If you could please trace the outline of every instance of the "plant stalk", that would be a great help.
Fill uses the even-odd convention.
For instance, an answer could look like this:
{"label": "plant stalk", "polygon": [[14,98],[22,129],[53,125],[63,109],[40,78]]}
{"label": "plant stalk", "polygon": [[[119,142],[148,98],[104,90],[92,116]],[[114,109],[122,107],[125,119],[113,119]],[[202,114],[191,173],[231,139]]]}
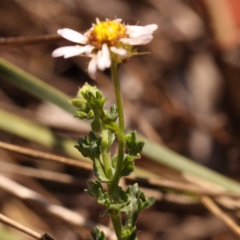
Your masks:
{"label": "plant stalk", "polygon": [[[123,103],[121,93],[119,81],[117,73],[117,65],[113,63],[111,67],[112,81],[113,79],[115,94],[116,98],[116,102],[118,111],[119,125],[120,129],[124,135],[125,130],[124,115],[123,107]],[[118,158],[116,167],[114,175],[112,179],[113,188],[114,186],[115,188],[118,184],[119,180],[121,176],[122,166],[123,166],[124,154],[125,142],[122,138],[118,138]]]}
{"label": "plant stalk", "polygon": [[[110,198],[113,203],[118,203],[119,199],[118,192],[118,186],[119,180],[121,176],[121,172],[123,165],[124,156],[125,144],[125,140],[122,138],[118,137],[118,158],[114,175],[113,175],[111,183],[108,183],[108,193]],[[124,134],[124,126],[125,128],[124,119],[124,115],[122,99],[119,81],[117,73],[117,64],[113,63],[111,67],[112,80],[113,80],[114,87],[118,112],[119,123],[119,127],[122,133]],[[111,219],[117,236],[118,240],[126,240],[123,236],[123,228],[122,224],[121,213],[116,211],[111,213],[110,212]]]}

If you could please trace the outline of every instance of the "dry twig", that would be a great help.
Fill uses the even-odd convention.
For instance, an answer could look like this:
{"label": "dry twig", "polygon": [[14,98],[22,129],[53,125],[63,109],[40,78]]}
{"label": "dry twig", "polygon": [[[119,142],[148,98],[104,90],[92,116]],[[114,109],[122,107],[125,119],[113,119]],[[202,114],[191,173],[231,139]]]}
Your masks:
{"label": "dry twig", "polygon": [[236,234],[239,236],[240,236],[240,227],[225,213],[216,205],[212,199],[207,196],[204,196],[200,198],[200,200],[205,207],[213,214],[217,217],[224,221],[227,226]]}
{"label": "dry twig", "polygon": [[50,34],[48,35],[31,36],[27,36],[15,37],[7,38],[1,37],[0,40],[0,46],[5,46],[3,47],[9,46],[13,47],[26,46],[40,44],[44,43],[55,42],[63,39],[62,37],[56,34]]}
{"label": "dry twig", "polygon": [[[61,219],[62,219],[71,224],[77,226],[84,226],[90,229],[91,229],[95,227],[96,223],[86,219],[81,215],[62,206],[51,203],[43,196],[40,194],[21,185],[17,183],[12,180],[7,178],[2,175],[0,175],[0,188],[1,188],[17,197],[21,198],[20,199],[33,201],[36,204],[45,209],[45,210]],[[99,228],[105,232],[106,236],[110,238],[111,239],[115,239],[115,234],[108,228],[102,225],[98,224]]]}
{"label": "dry twig", "polygon": [[15,221],[9,218],[2,214],[0,214],[0,222],[4,223],[5,224],[26,234],[38,240],[53,240],[49,235],[45,234],[41,235],[41,234]]}
{"label": "dry twig", "polygon": [[91,164],[85,163],[77,160],[59,156],[47,153],[44,153],[40,151],[34,150],[28,148],[17,146],[12,144],[6,143],[0,141],[0,148],[14,152],[21,154],[22,154],[36,158],[53,161],[70,165],[77,167],[83,168],[91,170],[92,169]]}

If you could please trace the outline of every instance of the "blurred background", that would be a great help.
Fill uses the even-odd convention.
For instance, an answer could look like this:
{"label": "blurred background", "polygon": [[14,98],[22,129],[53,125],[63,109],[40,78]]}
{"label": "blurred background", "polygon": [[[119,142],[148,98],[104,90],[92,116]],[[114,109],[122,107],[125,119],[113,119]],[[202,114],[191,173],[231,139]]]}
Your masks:
{"label": "blurred background", "polygon": [[[109,70],[98,73],[97,81],[92,81],[87,74],[87,62],[85,58],[55,59],[51,57],[52,51],[60,46],[67,46],[73,44],[55,35],[59,28],[70,28],[83,33],[95,22],[96,17],[102,20],[120,18],[127,24],[136,25],[158,24],[158,28],[151,43],[145,46],[138,47],[139,51],[152,53],[131,58],[128,62],[119,67],[119,71],[126,115],[126,128],[135,129],[144,136],[220,173],[240,182],[240,47],[240,0],[198,0],[194,1],[184,0],[107,0],[103,1],[91,0],[34,0],[0,0],[0,57],[8,61],[71,97],[76,96],[77,90],[86,82],[97,85],[108,99],[108,107],[115,101]],[[62,164],[38,160],[4,150],[0,150],[0,172],[17,182],[41,194],[55,203],[81,214],[86,219],[108,226],[108,218],[98,216],[103,209],[96,204],[96,200],[89,197],[83,191],[88,180],[92,178],[91,171]],[[204,240],[239,239],[221,220],[215,217],[198,201],[187,194],[176,192],[168,188],[158,188],[159,199],[154,207],[142,213],[138,223],[139,231],[139,239],[152,240]],[[76,141],[77,137],[86,135],[90,129],[88,124],[81,122],[59,108],[30,94],[8,81],[7,77],[0,71],[0,109],[36,123],[60,137]],[[78,226],[51,214],[32,202],[18,197],[3,189],[0,193],[0,208],[2,213],[39,232],[49,232],[55,239],[64,240],[86,239],[90,237],[88,228]],[[69,156],[58,146],[50,148],[26,137],[20,137],[0,125],[0,141],[63,156]],[[144,156],[136,165],[168,180],[184,181],[179,172],[159,164]],[[23,173],[23,169],[15,167],[29,167],[49,171],[64,175],[55,175],[49,180]],[[1,224],[0,234],[2,239],[32,239]],[[239,204],[235,207],[224,206],[226,210],[239,222]],[[39,41],[31,42],[31,39],[44,35]],[[4,116],[0,114],[1,122],[9,121]],[[145,185],[146,191],[152,191],[151,186]],[[64,177],[75,178],[64,182]],[[31,135],[40,135],[37,131]],[[17,40],[13,37],[23,37]],[[13,125],[19,123],[17,119]]]}

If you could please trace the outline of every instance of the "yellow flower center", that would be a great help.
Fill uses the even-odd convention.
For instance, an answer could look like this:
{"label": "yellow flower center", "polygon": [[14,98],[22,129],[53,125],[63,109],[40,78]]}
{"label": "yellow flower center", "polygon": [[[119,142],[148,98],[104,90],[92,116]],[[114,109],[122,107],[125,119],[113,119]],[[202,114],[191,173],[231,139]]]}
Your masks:
{"label": "yellow flower center", "polygon": [[89,43],[93,45],[98,48],[102,48],[101,47],[103,43],[107,43],[109,46],[113,46],[117,44],[117,43],[120,38],[127,37],[126,31],[126,27],[122,24],[116,21],[107,20],[103,22],[98,21],[96,25],[94,25],[92,30],[90,30],[89,37]]}

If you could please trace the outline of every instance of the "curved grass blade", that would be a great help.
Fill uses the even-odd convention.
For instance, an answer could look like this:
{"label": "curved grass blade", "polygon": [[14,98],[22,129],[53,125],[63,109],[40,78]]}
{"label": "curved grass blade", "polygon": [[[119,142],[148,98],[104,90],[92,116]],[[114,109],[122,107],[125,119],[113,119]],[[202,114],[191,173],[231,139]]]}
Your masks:
{"label": "curved grass blade", "polygon": [[6,79],[7,81],[21,89],[31,94],[44,101],[47,101],[52,103],[58,106],[71,114],[75,114],[75,110],[74,107],[67,101],[71,98],[70,97],[53,87],[45,83],[39,79],[12,64],[5,60],[1,58],[0,59],[0,75]]}

